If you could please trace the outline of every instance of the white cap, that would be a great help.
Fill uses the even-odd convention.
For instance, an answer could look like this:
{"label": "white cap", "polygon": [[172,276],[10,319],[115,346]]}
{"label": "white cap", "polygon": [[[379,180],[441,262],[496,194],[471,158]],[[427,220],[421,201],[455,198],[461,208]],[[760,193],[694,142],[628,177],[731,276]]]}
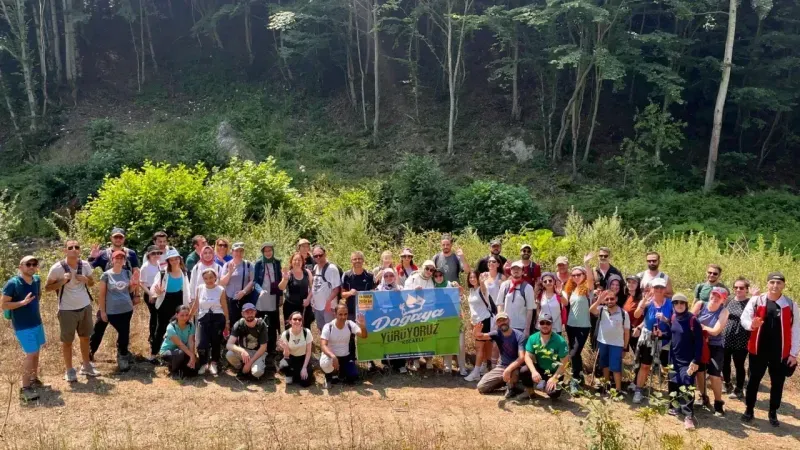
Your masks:
{"label": "white cap", "polygon": [[523,262],[518,260],[519,261],[515,261],[511,264],[511,268],[520,268],[520,269],[524,268],[524,266]]}
{"label": "white cap", "polygon": [[662,287],[666,288],[667,284],[665,279],[661,278],[656,278],[650,281],[650,286],[653,287]]}

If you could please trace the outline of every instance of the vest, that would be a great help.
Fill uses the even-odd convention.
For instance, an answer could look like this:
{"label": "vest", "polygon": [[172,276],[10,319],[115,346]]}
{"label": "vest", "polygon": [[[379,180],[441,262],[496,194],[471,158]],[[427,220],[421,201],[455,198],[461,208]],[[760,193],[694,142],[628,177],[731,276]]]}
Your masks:
{"label": "vest", "polygon": [[[785,359],[789,357],[792,344],[793,306],[793,301],[784,296],[777,301],[781,311],[781,328],[782,332],[781,353],[781,358]],[[759,327],[756,332],[751,332],[748,344],[748,352],[754,355],[758,354],[758,345],[760,333],[763,327]],[[764,318],[766,315],[766,300],[766,295],[761,294],[757,300],[754,310],[754,317]]]}

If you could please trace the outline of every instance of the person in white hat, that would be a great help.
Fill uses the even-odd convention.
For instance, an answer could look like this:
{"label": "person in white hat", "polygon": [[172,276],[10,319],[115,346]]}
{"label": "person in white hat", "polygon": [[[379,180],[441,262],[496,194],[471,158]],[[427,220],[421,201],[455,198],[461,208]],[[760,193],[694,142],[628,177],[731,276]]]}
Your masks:
{"label": "person in white hat", "polygon": [[412,274],[406,281],[403,287],[403,290],[409,290],[432,289],[434,288],[433,274],[436,269],[435,263],[431,260],[425,260],[420,269]]}
{"label": "person in white hat", "polygon": [[268,327],[264,321],[256,317],[256,307],[251,303],[245,303],[242,307],[242,318],[237,321],[232,328],[226,346],[227,350],[226,357],[228,361],[235,370],[239,371],[239,375],[250,375],[257,379],[264,375],[266,367],[266,355],[268,336]]}
{"label": "person in white hat", "polygon": [[168,324],[172,319],[178,306],[183,305],[189,306],[191,302],[189,282],[181,256],[176,249],[170,249],[164,256],[167,263],[166,268],[157,277],[150,290],[150,295],[155,299],[155,307],[157,311],[157,319],[156,330],[151,343],[151,354],[159,354]]}
{"label": "person in white hat", "polygon": [[255,273],[252,263],[244,259],[244,243],[240,242],[235,242],[232,247],[232,252],[233,258],[224,265],[221,272],[219,284],[225,288],[225,292],[229,303],[229,317],[231,328],[241,317],[241,307],[243,303],[251,302],[251,294],[254,290],[254,277]]}
{"label": "person in white hat", "polygon": [[[636,354],[636,364],[639,368],[634,392],[633,403],[641,403],[643,399],[642,389],[646,384],[651,368],[654,364],[662,369],[668,367],[670,325],[673,313],[672,301],[666,297],[667,283],[664,278],[656,278],[651,281],[652,292],[649,297],[644,297],[633,314],[635,318],[644,317],[644,323],[637,329],[640,334]],[[635,329],[634,334],[638,333]]]}
{"label": "person in white hat", "polygon": [[523,277],[523,261],[515,261],[511,266],[511,277],[501,284],[498,296],[497,303],[498,310],[508,313],[510,321],[510,326],[514,329],[521,332],[525,338],[530,335],[530,326],[536,306],[533,286]]}

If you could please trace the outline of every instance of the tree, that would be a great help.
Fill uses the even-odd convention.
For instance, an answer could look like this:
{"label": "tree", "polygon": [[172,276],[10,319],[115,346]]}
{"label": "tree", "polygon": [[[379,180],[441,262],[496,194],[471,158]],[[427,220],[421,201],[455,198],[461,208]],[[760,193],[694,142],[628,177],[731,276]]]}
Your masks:
{"label": "tree", "polygon": [[29,28],[26,16],[26,6],[24,0],[0,0],[0,12],[8,25],[9,31],[8,37],[0,37],[0,51],[6,51],[21,65],[30,116],[30,131],[37,130],[38,118],[37,110],[38,106],[33,77],[33,62],[28,40]]}

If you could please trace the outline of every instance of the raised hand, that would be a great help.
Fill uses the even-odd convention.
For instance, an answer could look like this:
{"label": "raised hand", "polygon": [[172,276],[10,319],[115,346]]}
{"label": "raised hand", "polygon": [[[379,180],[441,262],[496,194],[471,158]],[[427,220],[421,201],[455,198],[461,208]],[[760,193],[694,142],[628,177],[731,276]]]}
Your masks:
{"label": "raised hand", "polygon": [[754,317],[751,323],[751,330],[755,330],[759,328],[763,323],[763,319],[760,317]]}
{"label": "raised hand", "polygon": [[759,287],[757,285],[753,285],[749,288],[749,292],[752,298],[753,297],[760,295],[761,292]]}
{"label": "raised hand", "polygon": [[583,260],[584,264],[586,264],[594,258],[595,254],[594,252],[590,252],[584,256]]}
{"label": "raised hand", "polygon": [[99,244],[92,244],[91,248],[90,257],[94,259],[95,259],[99,256],[100,252],[100,248]]}

